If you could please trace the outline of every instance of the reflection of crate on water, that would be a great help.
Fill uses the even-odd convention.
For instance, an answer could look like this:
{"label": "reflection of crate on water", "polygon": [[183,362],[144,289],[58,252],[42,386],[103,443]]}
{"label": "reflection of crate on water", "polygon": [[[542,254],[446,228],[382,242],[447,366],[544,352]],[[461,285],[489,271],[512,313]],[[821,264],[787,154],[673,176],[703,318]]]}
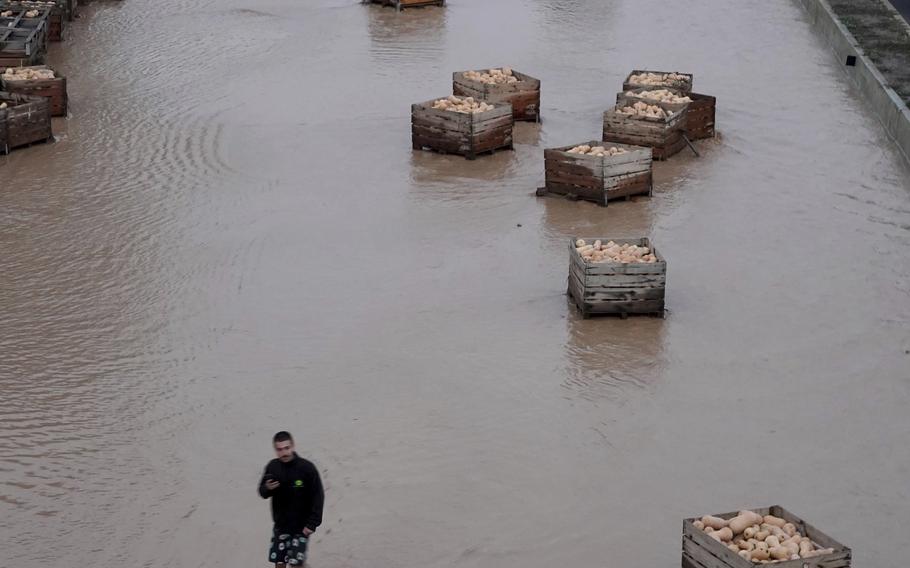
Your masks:
{"label": "reflection of crate on water", "polygon": [[473,160],[478,154],[491,153],[499,149],[513,149],[512,132],[514,122],[510,103],[492,103],[493,109],[478,113],[463,113],[433,108],[435,100],[412,105],[412,144],[414,149],[427,149],[443,153],[459,154]]}
{"label": "reflection of crate on water", "polygon": [[52,139],[50,104],[48,98],[14,94],[0,91],[0,104],[6,103],[7,107],[0,110],[0,154],[5,154],[14,148],[38,142],[45,142]]}
{"label": "reflection of crate on water", "polygon": [[624,317],[630,314],[651,314],[663,317],[666,280],[666,261],[651,245],[649,238],[584,239],[589,244],[599,240],[603,243],[614,242],[621,245],[626,243],[646,247],[657,257],[657,262],[651,263],[586,262],[576,249],[577,238],[573,238],[569,243],[570,262],[569,267],[568,292],[585,318],[593,314],[606,314]]}
{"label": "reflection of crate on water", "polygon": [[583,143],[589,146],[614,146],[628,151],[625,153],[612,156],[595,156],[567,152],[577,145],[548,149],[544,150],[545,166],[545,186],[537,191],[539,196],[548,193],[568,196],[591,201],[606,206],[609,200],[637,195],[652,195],[652,152],[651,148],[615,143],[611,144],[593,141]]}
{"label": "reflection of crate on water", "polygon": [[[807,558],[776,561],[767,565],[777,568],[850,568],[853,551],[780,506],[772,506],[767,508],[751,509],[759,515],[772,515],[793,524],[801,535],[809,538],[820,549],[834,549],[829,553]],[[694,525],[696,518],[684,519],[683,526],[682,551],[682,568],[752,568],[759,565],[738,555]],[[728,520],[738,516],[737,511],[713,516]]]}
{"label": "reflection of crate on water", "polygon": [[398,10],[401,10],[405,8],[429,6],[445,6],[445,0],[362,0],[362,3],[366,4],[371,3],[394,7]]}
{"label": "reflection of crate on water", "polygon": [[[538,121],[540,117],[540,80],[513,70],[512,75],[519,80],[513,83],[490,84],[465,78],[464,72],[453,72],[453,94],[457,96],[470,96],[476,100],[490,103],[499,102],[508,102],[512,104],[514,118],[518,121]],[[489,69],[479,70],[482,74],[490,71]]]}

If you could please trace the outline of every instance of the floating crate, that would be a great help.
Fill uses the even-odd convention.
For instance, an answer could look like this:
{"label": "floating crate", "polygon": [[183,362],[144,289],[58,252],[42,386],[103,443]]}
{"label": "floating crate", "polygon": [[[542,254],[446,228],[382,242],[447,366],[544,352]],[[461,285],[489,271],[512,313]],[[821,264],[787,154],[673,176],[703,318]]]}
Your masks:
{"label": "floating crate", "polygon": [[568,292],[585,319],[593,314],[605,314],[625,317],[631,314],[647,314],[663,316],[666,280],[666,261],[651,244],[649,238],[605,238],[585,239],[588,244],[600,239],[604,244],[611,240],[619,244],[627,243],[648,247],[657,258],[656,263],[587,263],[575,249],[576,237],[569,242],[570,261],[569,266]]}
{"label": "floating crate", "polygon": [[[686,93],[691,92],[694,80],[693,74],[675,72],[643,70],[633,70],[627,77],[623,84],[623,91],[639,88],[670,88],[677,89]],[[674,73],[685,76],[686,80],[679,82],[669,82],[663,85],[649,85],[634,83],[632,77],[643,73],[648,73],[665,74]]]}
{"label": "floating crate", "polygon": [[[682,554],[682,568],[753,568],[758,565],[739,556],[701,530],[694,526],[695,517],[683,521]],[[851,566],[852,550],[848,548],[780,506],[772,506],[767,508],[751,509],[762,516],[771,515],[782,518],[796,526],[800,533],[809,538],[821,548],[834,548],[831,554],[798,560],[776,561],[766,565],[776,568],[847,568]],[[725,519],[730,519],[737,516],[738,512],[713,515]]]}
{"label": "floating crate", "polygon": [[434,109],[434,100],[412,105],[412,144],[414,149],[427,149],[443,153],[459,154],[473,160],[479,154],[490,152],[500,149],[513,149],[512,131],[514,122],[510,103],[492,103],[493,109],[480,113],[470,114]]}
{"label": "floating crate", "polygon": [[610,200],[637,195],[652,195],[652,152],[651,148],[621,144],[615,144],[593,141],[581,143],[591,146],[614,146],[627,150],[625,154],[600,157],[567,152],[577,145],[548,149],[544,150],[545,168],[545,186],[538,191],[538,195],[549,193],[576,197],[607,206]]}
{"label": "floating crate", "polygon": [[47,98],[15,94],[0,91],[0,103],[7,103],[8,107],[0,110],[0,153],[5,154],[17,147],[24,146],[34,143],[49,141],[53,138],[49,102]]}
{"label": "floating crate", "polygon": [[622,96],[616,106],[604,113],[603,128],[603,142],[618,143],[650,147],[653,151],[653,159],[664,160],[677,153],[684,148],[686,144],[682,130],[685,119],[686,109],[678,110],[673,109],[662,103],[651,103],[673,112],[669,117],[659,118],[644,117],[629,115],[619,112],[619,108],[633,104],[635,101]]}
{"label": "floating crate", "polygon": [[394,7],[399,11],[406,8],[430,6],[445,6],[445,0],[363,0],[363,3],[374,3]]}
{"label": "floating crate", "polygon": [[[673,89],[666,89],[679,96],[688,96],[692,101],[688,103],[660,103],[665,108],[685,110],[685,119],[682,128],[684,132],[690,140],[694,140],[714,137],[715,129],[716,97]],[[633,101],[639,100],[655,105],[655,100],[641,96],[644,91],[663,89],[663,87],[647,87],[629,90],[617,94],[617,104],[625,98]]]}
{"label": "floating crate", "polygon": [[[470,96],[477,100],[481,100],[489,103],[500,102],[508,102],[512,104],[514,119],[520,121],[540,121],[540,80],[523,73],[513,71],[513,75],[519,80],[515,83],[505,84],[489,84],[467,79],[463,71],[453,73],[453,94],[457,96]],[[486,73],[489,69],[478,71]]]}
{"label": "floating crate", "polygon": [[[50,102],[50,108],[52,116],[67,116],[68,102],[66,78],[55,73],[55,78],[51,79],[17,80],[7,80],[0,72],[0,88],[6,92],[20,94],[44,97],[48,98]],[[26,69],[48,69],[48,66],[31,66]]]}

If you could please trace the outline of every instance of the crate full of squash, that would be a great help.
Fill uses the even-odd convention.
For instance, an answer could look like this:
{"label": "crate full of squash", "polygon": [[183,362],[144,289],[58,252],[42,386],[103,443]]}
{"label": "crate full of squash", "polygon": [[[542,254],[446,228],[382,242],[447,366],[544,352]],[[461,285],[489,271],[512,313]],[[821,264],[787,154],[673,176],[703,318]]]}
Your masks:
{"label": "crate full of squash", "polygon": [[758,565],[770,565],[776,568],[850,568],[852,551],[792,513],[779,506],[685,519],[683,525],[682,568],[748,568]]}

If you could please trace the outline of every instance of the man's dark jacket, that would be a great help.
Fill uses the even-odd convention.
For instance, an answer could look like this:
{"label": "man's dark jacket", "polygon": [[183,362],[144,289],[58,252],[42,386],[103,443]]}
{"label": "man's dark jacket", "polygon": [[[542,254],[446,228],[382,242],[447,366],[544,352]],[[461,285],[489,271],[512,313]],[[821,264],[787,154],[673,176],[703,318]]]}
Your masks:
{"label": "man's dark jacket", "polygon": [[[302,533],[304,527],[314,531],[322,523],[324,492],[319,474],[313,463],[300,457],[295,453],[293,459],[287,464],[275,458],[267,464],[258,489],[261,498],[272,498],[271,505],[272,515],[276,530],[282,533],[293,534]],[[280,482],[279,487],[271,491],[266,488],[265,483],[270,478]]]}

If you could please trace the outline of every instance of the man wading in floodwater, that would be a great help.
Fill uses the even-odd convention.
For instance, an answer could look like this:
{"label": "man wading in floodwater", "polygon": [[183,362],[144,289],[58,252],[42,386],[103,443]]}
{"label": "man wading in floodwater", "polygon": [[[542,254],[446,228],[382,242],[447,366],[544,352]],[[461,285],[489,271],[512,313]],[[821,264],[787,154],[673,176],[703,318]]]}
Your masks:
{"label": "man wading in floodwater", "polygon": [[306,558],[308,540],[322,521],[324,495],[320,477],[314,464],[296,455],[292,436],[284,430],[274,435],[273,444],[277,457],[267,464],[258,491],[263,499],[271,498],[271,508],[274,525],[268,559],[279,568],[283,568],[287,565],[302,566]]}

